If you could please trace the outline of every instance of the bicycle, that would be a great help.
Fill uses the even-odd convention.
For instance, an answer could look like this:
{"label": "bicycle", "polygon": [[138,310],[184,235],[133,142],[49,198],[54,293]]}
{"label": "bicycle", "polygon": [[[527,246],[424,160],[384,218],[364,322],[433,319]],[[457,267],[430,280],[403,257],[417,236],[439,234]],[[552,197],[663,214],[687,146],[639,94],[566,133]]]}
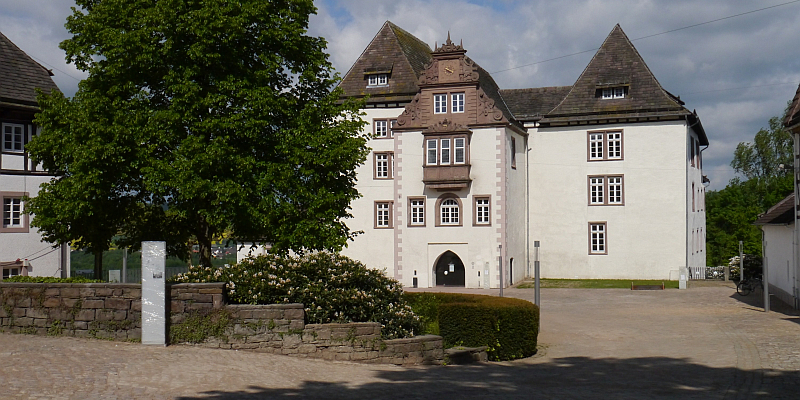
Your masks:
{"label": "bicycle", "polygon": [[763,283],[761,279],[757,277],[752,277],[742,281],[737,284],[737,293],[742,296],[746,296],[757,289],[763,289]]}

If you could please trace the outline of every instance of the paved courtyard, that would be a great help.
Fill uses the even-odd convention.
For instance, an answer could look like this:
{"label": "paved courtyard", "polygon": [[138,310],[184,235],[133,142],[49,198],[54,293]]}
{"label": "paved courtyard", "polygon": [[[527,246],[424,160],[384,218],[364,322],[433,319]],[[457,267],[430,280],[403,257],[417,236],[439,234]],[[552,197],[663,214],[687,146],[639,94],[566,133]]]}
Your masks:
{"label": "paved courtyard", "polygon": [[[0,398],[51,399],[248,399],[319,398],[342,399],[372,398],[441,399],[475,398],[500,399],[640,399],[644,398],[779,399],[800,399],[800,315],[784,308],[767,314],[760,310],[759,296],[739,297],[731,284],[691,288],[687,290],[643,291],[587,289],[545,289],[542,293],[542,325],[539,355],[525,360],[467,366],[423,367],[408,368],[301,359],[265,354],[180,346],[158,347],[96,340],[0,334]],[[533,300],[533,289],[507,289],[505,295]],[[472,290],[468,292],[490,294],[497,291]]]}

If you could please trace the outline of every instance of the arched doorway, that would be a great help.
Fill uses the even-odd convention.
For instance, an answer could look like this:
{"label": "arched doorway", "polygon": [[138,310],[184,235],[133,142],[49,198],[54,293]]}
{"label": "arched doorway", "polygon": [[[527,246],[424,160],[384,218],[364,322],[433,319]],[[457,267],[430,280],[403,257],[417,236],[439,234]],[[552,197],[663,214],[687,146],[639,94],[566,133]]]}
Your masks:
{"label": "arched doorway", "polygon": [[453,252],[448,250],[440,256],[435,266],[436,286],[448,286],[465,287],[465,271],[463,263],[459,257]]}

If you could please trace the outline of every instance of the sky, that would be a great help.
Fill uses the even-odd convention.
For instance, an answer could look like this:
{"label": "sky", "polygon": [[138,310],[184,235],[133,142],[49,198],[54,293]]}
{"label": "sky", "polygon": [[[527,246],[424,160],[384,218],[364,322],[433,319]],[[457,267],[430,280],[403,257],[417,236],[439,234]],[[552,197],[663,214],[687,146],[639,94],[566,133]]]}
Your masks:
{"label": "sky", "polygon": [[[711,180],[709,190],[721,190],[735,174],[729,164],[736,144],[751,140],[760,128],[767,127],[769,118],[781,115],[800,83],[800,0],[563,0],[559,1],[477,0],[315,0],[319,12],[310,19],[309,34],[326,38],[333,67],[343,76],[388,19],[432,46],[445,41],[449,32],[453,41],[462,42],[471,58],[489,72],[502,89],[572,85],[615,25],[620,24],[662,86],[685,101],[688,109],[697,111],[711,144],[704,151],[704,172]],[[74,0],[0,0],[0,31],[37,61],[53,71],[56,84],[69,97],[77,90],[78,81],[87,76],[66,61],[57,44],[71,36],[63,26]]]}

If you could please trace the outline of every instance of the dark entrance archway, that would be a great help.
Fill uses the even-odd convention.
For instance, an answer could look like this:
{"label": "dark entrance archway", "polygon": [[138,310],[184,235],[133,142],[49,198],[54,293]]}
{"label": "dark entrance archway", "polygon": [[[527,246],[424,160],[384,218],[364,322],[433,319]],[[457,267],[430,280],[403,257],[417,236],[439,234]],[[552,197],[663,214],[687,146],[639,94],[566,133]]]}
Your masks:
{"label": "dark entrance archway", "polygon": [[463,263],[459,257],[453,252],[448,250],[439,257],[435,267],[436,285],[439,286],[448,286],[465,287],[465,271]]}

